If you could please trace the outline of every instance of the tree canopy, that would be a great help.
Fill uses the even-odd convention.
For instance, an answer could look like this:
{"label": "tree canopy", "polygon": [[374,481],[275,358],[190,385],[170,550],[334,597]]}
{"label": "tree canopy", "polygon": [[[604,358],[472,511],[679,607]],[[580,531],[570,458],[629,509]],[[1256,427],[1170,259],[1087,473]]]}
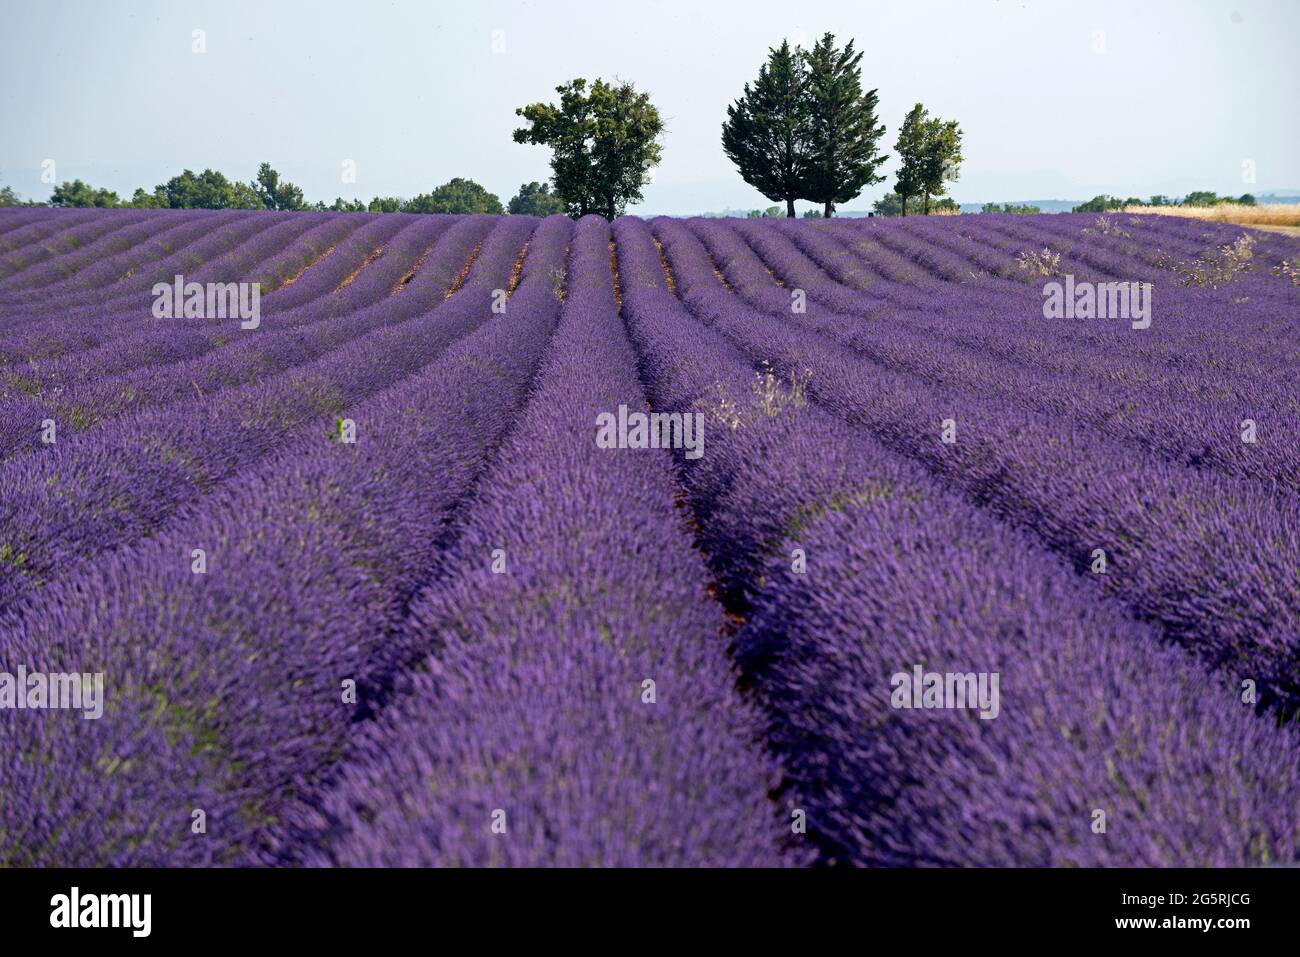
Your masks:
{"label": "tree canopy", "polygon": [[541,217],[567,212],[565,200],[556,193],[551,192],[549,184],[536,182],[531,182],[522,185],[516,195],[509,202],[507,211],[511,214],[523,214]]}
{"label": "tree canopy", "polygon": [[883,181],[877,170],[887,157],[876,149],[886,127],[877,123],[878,94],[875,88],[863,93],[861,78],[862,52],[855,52],[852,39],[843,49],[836,49],[834,35],[827,32],[815,45],[806,58],[808,73],[806,86],[811,137],[811,155],[804,198],[823,204],[823,215],[832,216],[835,205],[856,198],[865,186]]}
{"label": "tree canopy", "polygon": [[266,162],[262,162],[259,167],[252,189],[266,209],[288,211],[294,211],[308,208],[304,201],[302,189],[287,181],[281,181],[279,173]]}
{"label": "tree canopy", "polygon": [[923,204],[923,212],[929,215],[932,196],[943,196],[947,191],[947,183],[958,179],[963,156],[961,150],[962,133],[957,121],[945,121],[936,117],[927,121],[924,130],[923,154],[921,159]]}
{"label": "tree canopy", "polygon": [[932,197],[945,195],[948,182],[957,180],[963,158],[961,149],[962,135],[958,121],[947,121],[931,116],[923,104],[917,102],[904,118],[896,144],[900,164],[895,176],[895,192],[901,197],[900,212],[905,216],[912,210],[911,197],[921,196],[921,214],[930,214]]}
{"label": "tree canopy", "polygon": [[260,198],[251,185],[240,182],[231,182],[220,172],[206,168],[199,175],[186,168],[179,174],[158,187],[168,207],[176,209],[204,208],[209,209],[260,209],[264,207]]}
{"label": "tree canopy", "polygon": [[895,193],[899,200],[899,214],[905,216],[911,208],[911,199],[920,195],[925,184],[924,151],[927,125],[930,121],[928,112],[921,103],[917,103],[906,115],[899,131],[895,146],[899,159],[899,167],[895,174]]}
{"label": "tree canopy", "polygon": [[403,205],[402,211],[416,213],[469,214],[477,213],[500,215],[504,213],[504,209],[498,197],[473,180],[460,177],[455,177],[431,192],[417,195]]}
{"label": "tree canopy", "polygon": [[54,189],[50,201],[50,206],[62,208],[111,208],[121,205],[118,195],[114,192],[104,189],[95,189],[79,179],[58,184]]}
{"label": "tree canopy", "polygon": [[662,119],[646,93],[637,92],[631,83],[610,84],[598,78],[588,87],[586,79],[578,78],[555,88],[560,95],[560,104],[534,103],[515,110],[528,124],[513,131],[514,142],[549,146],[552,150],[551,170],[556,194],[564,198],[569,215],[577,217],[596,212],[611,220],[624,212],[628,204],[642,200],[642,188],[649,183],[649,172],[661,160],[660,138],[665,128]]}
{"label": "tree canopy", "polygon": [[722,143],[725,154],[736,164],[742,178],[769,200],[785,202],[787,217],[795,217],[794,200],[807,197],[813,156],[813,135],[807,91],[807,71],[802,52],[784,40],[780,47],[772,48],[753,85],[746,83],[739,99],[727,107],[727,118],[722,127]]}

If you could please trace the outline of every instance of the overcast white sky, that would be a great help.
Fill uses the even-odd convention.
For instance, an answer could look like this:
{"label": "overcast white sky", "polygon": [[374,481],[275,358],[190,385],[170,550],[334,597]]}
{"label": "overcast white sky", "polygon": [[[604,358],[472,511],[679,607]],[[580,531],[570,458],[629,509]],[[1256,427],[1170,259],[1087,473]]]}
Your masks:
{"label": "overcast white sky", "polygon": [[[512,143],[516,105],[554,98],[553,87],[576,76],[629,79],[648,91],[668,121],[663,163],[637,212],[680,214],[768,204],[737,175],[718,144],[726,105],[756,73],[769,47],[788,35],[814,38],[827,29],[865,49],[864,81],[877,88],[890,146],[905,110],[916,100],[963,125],[967,161],[952,194],[960,202],[1185,192],[1198,187],[1233,193],[1300,189],[1300,125],[1296,117],[1300,4],[1297,0],[981,0],[866,2],[667,0],[660,2],[473,0],[406,2],[250,0],[98,0],[51,2],[0,0],[0,180],[28,198],[49,196],[40,178],[42,160],[55,159],[58,180],[79,177],[127,196],[140,184],[149,188],[184,168],[216,167],[233,178],[249,179],[264,158],[304,188],[309,198],[415,194],[457,175],[472,177],[507,200],[523,181],[547,177],[547,150]],[[844,209],[864,208],[887,188],[881,183]],[[341,183],[342,163],[356,161],[357,183]],[[206,54],[191,52],[195,29],[206,30]],[[1257,181],[1243,183],[1244,160],[1253,160]]]}

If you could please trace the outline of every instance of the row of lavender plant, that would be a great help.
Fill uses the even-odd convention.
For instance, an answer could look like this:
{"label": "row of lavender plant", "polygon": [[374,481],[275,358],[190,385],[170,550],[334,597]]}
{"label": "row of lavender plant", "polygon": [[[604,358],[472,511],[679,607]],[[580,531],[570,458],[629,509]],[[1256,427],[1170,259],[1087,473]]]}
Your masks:
{"label": "row of lavender plant", "polygon": [[[1177,290],[1162,289],[1159,300],[1159,327],[1136,336],[1124,323],[1041,321],[1042,299],[1035,289],[1018,296],[1013,289],[968,289],[960,296],[954,286],[911,303],[906,310],[873,301],[880,286],[854,287],[852,273],[841,268],[842,259],[823,233],[805,235],[798,245],[769,230],[755,229],[748,224],[740,227],[755,250],[793,285],[807,287],[807,294],[839,311],[879,320],[879,326],[902,324],[935,333],[942,339],[974,335],[982,345],[1012,353],[1029,351],[1031,364],[1036,357],[1079,354],[1111,372],[1119,354],[1132,355],[1128,382],[1156,373],[1192,394],[1221,395],[1216,387],[1207,387],[1198,372],[1206,366],[1216,368],[1250,394],[1273,385],[1279,373],[1296,366],[1294,351],[1271,337],[1279,321],[1275,312],[1243,323],[1239,307],[1205,299],[1205,290]],[[828,286],[819,273],[823,266],[850,287]],[[1235,311],[1231,323],[1223,323],[1228,308]]]}
{"label": "row of lavender plant", "polygon": [[[160,321],[152,315],[152,295],[146,296],[150,285],[124,294],[125,304],[122,311],[110,317],[95,308],[69,313],[58,312],[57,304],[50,304],[48,320],[29,323],[0,349],[0,364],[25,364],[12,383],[18,391],[30,394],[35,391],[29,379],[31,369],[43,361],[87,354],[125,336],[151,336]],[[192,282],[233,281],[253,275],[263,260],[289,253],[305,264],[318,254],[310,249],[294,249],[293,242],[307,230],[304,224],[289,218],[267,229],[265,220],[250,214],[217,235],[187,248],[168,260],[153,267],[170,285],[177,269],[188,271]],[[229,331],[229,319],[188,319],[177,322],[189,331],[202,329],[224,333]],[[268,297],[267,322],[277,313],[274,294]]]}
{"label": "row of lavender plant", "polygon": [[25,361],[59,355],[80,348],[91,348],[113,337],[126,334],[148,325],[152,317],[152,286],[154,281],[174,282],[174,275],[201,268],[205,262],[242,255],[240,251],[253,246],[265,257],[273,254],[306,230],[308,223],[240,215],[232,218],[224,226],[170,255],[167,259],[148,265],[139,276],[106,283],[99,294],[120,286],[118,312],[107,316],[91,297],[49,295],[44,301],[24,306],[21,315],[11,312],[5,321],[11,330],[0,352],[0,362]]}
{"label": "row of lavender plant", "polygon": [[[231,335],[230,322],[237,317],[198,319],[177,317],[160,330],[160,319],[142,326],[135,332],[115,336],[99,347],[78,351],[42,362],[33,361],[0,376],[0,387],[36,397],[57,390],[61,403],[70,404],[65,391],[74,384],[92,379],[106,380],[144,365],[154,367],[196,358],[239,337]],[[361,268],[374,266],[376,245],[387,257],[384,267],[410,254],[410,242],[388,246],[394,235],[405,226],[409,237],[439,234],[446,222],[440,217],[429,223],[405,223],[399,218],[380,217],[341,242],[344,247],[307,271],[301,278],[266,301],[267,312],[276,316],[258,336],[289,328],[298,324],[286,311],[315,315],[338,314],[370,303],[368,283],[356,287]],[[336,295],[341,284],[347,282],[347,295]],[[323,314],[318,299],[329,304]],[[245,336],[242,341],[251,345],[254,337]],[[401,275],[392,277],[389,292]],[[295,297],[289,301],[281,297],[290,293]],[[138,305],[149,301],[141,296]]]}
{"label": "row of lavender plant", "polygon": [[153,288],[156,283],[172,284],[178,273],[189,283],[260,281],[266,294],[274,291],[279,284],[320,257],[332,241],[329,231],[350,230],[354,225],[317,219],[265,217],[241,211],[211,225],[214,230],[180,246],[149,244],[132,250],[120,257],[110,257],[87,271],[87,289],[60,292],[55,289],[27,304],[9,309],[7,322],[29,334],[48,329],[98,330],[105,338],[125,334],[152,322]]}
{"label": "row of lavender plant", "polygon": [[[751,358],[694,318],[662,288],[646,284],[630,288],[623,303],[656,408],[703,407],[723,413],[699,463],[682,462],[708,552],[748,605],[737,643],[747,674],[772,717],[771,736],[795,785],[790,796],[828,862],[1015,866],[1233,864],[1291,861],[1297,854],[1296,778],[1275,771],[1297,766],[1292,738],[1255,720],[1232,692],[1091,593],[1030,540],[948,494],[919,469],[799,397],[798,386],[755,377]],[[931,670],[1000,675],[997,716],[896,707],[891,676],[919,666]],[[728,309],[740,324],[753,319],[717,281],[689,230],[658,224],[679,294],[714,318]],[[643,224],[617,224],[620,263],[652,276],[655,264]]]}
{"label": "row of lavender plant", "polygon": [[[1300,412],[1300,400],[1284,383],[1239,382],[1237,376],[1206,370],[1176,378],[1154,375],[1138,361],[1124,362],[1110,354],[1095,360],[1056,344],[1054,359],[1036,365],[1033,355],[1008,363],[988,347],[999,340],[996,319],[959,320],[949,327],[940,320],[890,313],[888,318],[864,324],[858,316],[822,311],[795,313],[776,287],[759,281],[752,254],[719,224],[701,221],[699,233],[714,252],[736,275],[735,289],[752,304],[774,315],[784,315],[797,325],[826,335],[879,363],[949,387],[970,390],[987,397],[999,396],[1126,440],[1141,448],[1154,448],[1173,460],[1260,480],[1293,491],[1300,487],[1300,438],[1290,426]],[[788,263],[801,257],[789,246],[783,251],[767,243],[767,254]],[[1243,442],[1242,422],[1253,423],[1252,442]],[[1024,338],[1006,331],[1005,336],[1013,344]],[[1106,382],[1107,389],[1099,395],[1097,382]],[[1017,351],[1010,343],[1002,353]],[[804,271],[817,268],[805,261]]]}
{"label": "row of lavender plant", "polygon": [[[201,217],[199,211],[187,211],[179,217],[165,219],[141,210],[129,210],[108,218],[89,215],[90,211],[82,211],[82,216],[60,215],[50,211],[40,220],[13,234],[4,247],[6,261],[22,266],[0,279],[0,302],[6,302],[31,283],[34,273],[42,273],[36,281],[56,285],[66,280],[81,267],[95,261],[95,254],[102,256],[115,255],[188,224],[192,224]],[[70,242],[61,245],[58,240],[65,232]],[[20,275],[30,265],[32,273]],[[35,261],[24,262],[26,256]]]}
{"label": "row of lavender plant", "polygon": [[[429,231],[442,231],[445,222],[411,224],[418,227],[366,279],[277,317],[255,332],[231,331],[233,321],[207,324],[212,328],[187,330],[188,320],[178,321],[179,334],[149,329],[137,336],[116,338],[100,348],[46,363],[39,379],[30,366],[8,374],[7,379],[21,394],[0,401],[0,459],[40,447],[50,421],[69,434],[84,431],[124,412],[210,399],[215,394],[301,366],[376,330],[419,314],[454,281],[470,250],[486,230],[484,223],[467,220],[432,257],[418,284],[397,285],[405,272],[428,247]],[[413,285],[418,292],[398,301],[386,301],[396,287],[404,292]]]}
{"label": "row of lavender plant", "polygon": [[1160,267],[1172,257],[1177,261],[1191,260],[1244,237],[1249,238],[1252,248],[1252,258],[1264,267],[1260,274],[1267,277],[1267,269],[1295,251],[1290,239],[1236,225],[1206,222],[1190,228],[1169,228],[1167,224],[1180,222],[1176,217],[1120,214],[1077,215],[1039,216],[1010,220],[1051,241],[1054,236],[1072,244],[1086,238],[1088,243],[1106,251]]}
{"label": "row of lavender plant", "polygon": [[[1059,258],[1049,277],[1058,281],[1065,272],[1087,281],[1112,279],[1152,281],[1159,290],[1160,337],[1150,336],[1138,348],[1160,353],[1162,360],[1173,364],[1185,359],[1181,350],[1185,337],[1221,344],[1224,339],[1251,345],[1293,365],[1294,353],[1272,347],[1271,334],[1279,323],[1294,325],[1294,293],[1269,268],[1282,258],[1278,253],[1256,258],[1252,271],[1246,269],[1221,288],[1190,287],[1170,271],[1181,259],[1182,267],[1207,254],[1204,246],[1181,250],[1178,259],[1161,248],[1133,242],[1129,229],[1103,217],[1059,217],[979,216],[966,223],[918,222],[904,227],[888,224],[866,228],[844,221],[826,224],[822,230],[802,232],[802,240],[837,239],[869,263],[875,259],[879,241],[890,235],[898,248],[939,249],[978,267],[970,272],[971,283],[994,286],[1002,284],[985,273],[1023,281],[1036,278],[1025,270],[1021,255],[1044,249]],[[1067,338],[1096,339],[1090,323],[1077,330],[1062,330]],[[860,288],[853,275],[835,275],[838,280]],[[924,295],[917,291],[913,299],[924,306]],[[1006,289],[1011,298],[1029,300]],[[1162,239],[1161,246],[1177,246]]]}
{"label": "row of lavender plant", "polygon": [[47,216],[22,229],[3,234],[4,238],[0,240],[0,278],[8,278],[26,269],[62,255],[74,252],[82,246],[93,242],[115,230],[124,229],[147,217],[148,212],[143,210],[118,217],[97,217],[71,220],[60,217]]}
{"label": "row of lavender plant", "polygon": [[[1277,322],[1290,323],[1289,310],[1277,308],[1258,310],[1259,296],[1249,297],[1256,304],[1244,310],[1234,289],[1184,288],[1169,281],[1170,273],[1127,259],[1128,265],[1114,264],[1111,271],[1129,281],[1155,279],[1158,292],[1159,331],[1125,343],[1130,350],[1172,364],[1185,361],[1187,348],[1209,351],[1213,346],[1221,353],[1224,340],[1251,347],[1254,359],[1267,359],[1273,364],[1295,366],[1295,357],[1292,351],[1274,345],[1268,334],[1276,330]],[[950,317],[959,320],[966,318],[956,307],[959,301],[965,306],[974,305],[1000,324],[1041,314],[1042,300],[1041,288],[1044,278],[1057,281],[1074,266],[1058,266],[1053,274],[1035,277],[1021,270],[1017,260],[1008,257],[1006,274],[1032,280],[1018,295],[1016,285],[988,280],[974,287],[945,288],[942,303]],[[841,283],[880,296],[880,286],[862,286],[851,270],[842,268],[843,252],[827,240],[839,240],[869,263],[875,256],[875,246],[851,240],[861,232],[835,224],[821,230],[792,233],[801,248]],[[1114,352],[1115,334],[1121,331],[1119,324],[1081,322],[1050,330],[1038,323],[1053,341],[1068,340]],[[928,311],[933,309],[933,296],[927,291],[915,289],[888,298],[899,304]],[[974,248],[990,247],[990,234],[997,234],[996,217],[980,216],[978,225],[966,231],[979,239]],[[922,228],[909,229],[899,245],[929,245],[938,227]],[[1294,294],[1275,279],[1264,277],[1272,297],[1293,303]],[[1107,275],[1090,269],[1075,276],[1090,281]],[[1034,247],[1029,240],[1012,247],[1024,252]],[[1243,371],[1259,371],[1243,360]],[[903,232],[886,226],[880,232]],[[1084,245],[1094,251],[1094,239]],[[1008,215],[1002,219],[1025,219]]]}
{"label": "row of lavender plant", "polygon": [[928,383],[885,368],[844,347],[802,334],[785,322],[767,316],[718,311],[715,326],[757,359],[769,359],[784,373],[808,371],[810,392],[830,410],[877,435],[886,445],[916,459],[966,493],[970,499],[1035,532],[1045,543],[1080,571],[1097,569],[1096,580],[1130,606],[1135,616],[1159,622],[1169,638],[1181,641],[1210,663],[1262,688],[1261,699],[1289,713],[1300,699],[1300,643],[1300,505],[1294,496],[1278,496],[1249,483],[1158,461],[1087,430],[1063,428],[1015,406]]}
{"label": "row of lavender plant", "polygon": [[[54,232],[92,219],[98,214],[99,210],[81,209],[61,210],[58,218],[53,217],[48,210],[41,208],[0,208],[0,251],[6,251],[27,240],[27,234],[19,234],[17,230],[24,230],[33,227],[47,230],[40,235],[50,235]],[[10,237],[19,236],[17,242]]]}
{"label": "row of lavender plant", "polygon": [[211,227],[213,221],[226,222],[232,215],[193,210],[176,217],[144,217],[124,229],[112,232],[73,252],[1,281],[0,290],[5,305],[11,307],[26,302],[40,301],[45,295],[93,288],[121,264],[148,261],[148,257],[172,251],[202,235]]}
{"label": "row of lavender plant", "polygon": [[414,603],[410,639],[424,661],[374,726],[366,726],[338,789],[308,822],[331,836],[309,862],[335,864],[587,866],[777,864],[783,827],[765,796],[775,770],[757,748],[758,725],[734,689],[735,680],[718,639],[723,616],[704,596],[705,569],[671,507],[674,489],[666,452],[598,448],[595,439],[599,414],[646,410],[630,350],[618,322],[608,254],[609,227],[590,216],[578,224],[561,323],[531,397],[482,485],[439,577]]}
{"label": "row of lavender plant", "polygon": [[[341,751],[359,696],[367,696],[391,626],[436,556],[440,531],[521,404],[558,311],[550,272],[561,269],[571,223],[557,216],[542,227],[532,245],[535,267],[499,316],[492,316],[492,297],[477,282],[470,293],[485,321],[421,372],[346,412],[357,428],[355,443],[332,441],[323,431],[293,444],[210,499],[183,524],[174,524],[137,549],[120,551],[53,586],[6,626],[5,659],[105,673],[108,705],[102,720],[71,727],[8,712],[4,717],[23,757],[5,769],[4,792],[25,796],[6,808],[0,859],[11,863],[132,864],[251,863],[269,852],[286,806],[316,788]],[[514,253],[536,222],[511,219],[496,244]],[[194,575],[194,547],[204,549],[204,574]],[[203,832],[192,829],[195,810],[203,811]],[[54,764],[65,773],[44,777],[39,769]],[[513,256],[498,262],[508,276]]]}
{"label": "row of lavender plant", "polygon": [[473,330],[489,315],[493,289],[506,287],[520,249],[537,223],[532,217],[502,219],[485,244],[468,281],[452,298],[410,319],[374,331],[311,363],[174,411],[165,408],[124,415],[107,427],[76,435],[0,464],[0,607],[88,557],[149,533],[163,521],[194,507],[204,493],[307,429],[320,429],[361,397],[373,394],[427,365],[449,345]]}
{"label": "row of lavender plant", "polygon": [[[243,243],[209,259],[206,249],[193,249],[194,244],[151,244],[131,251],[129,267],[124,274],[116,256],[86,271],[86,284],[92,287],[83,305],[74,305],[69,299],[55,300],[43,296],[27,309],[46,312],[54,305],[70,320],[91,319],[118,312],[150,319],[154,282],[172,283],[179,272],[187,282],[255,282],[261,287],[261,294],[269,296],[296,279],[311,266],[328,257],[335,245],[370,219],[360,214],[356,217],[338,216],[309,219],[305,223],[283,222],[280,232],[265,231],[260,244]],[[255,218],[256,213],[242,213],[240,218]]]}
{"label": "row of lavender plant", "polygon": [[[1065,259],[1083,263],[1105,277],[1119,280],[1150,277],[1153,272],[1163,279],[1163,288],[1178,289],[1180,281],[1174,267],[1187,265],[1195,256],[1180,257],[1167,253],[1161,258],[1159,250],[1147,250],[1127,237],[1115,236],[1115,230],[1124,231],[1124,226],[1113,223],[1104,230],[1099,227],[1066,222],[1051,224],[1037,221],[1053,217],[1032,217],[1033,222],[1026,222],[1029,217],[1008,216],[995,219],[987,226],[1031,247],[1041,244]],[[1288,294],[1288,285],[1269,272],[1267,259],[1258,264],[1266,268],[1254,269],[1254,238],[1239,230],[1237,235],[1247,238],[1252,245],[1248,261],[1223,288],[1197,288],[1204,298],[1236,303],[1251,301],[1275,302]],[[1200,249],[1201,255],[1215,254],[1216,249],[1212,247]],[[1155,260],[1157,265],[1149,265],[1147,260]],[[1188,283],[1185,276],[1180,284]]]}

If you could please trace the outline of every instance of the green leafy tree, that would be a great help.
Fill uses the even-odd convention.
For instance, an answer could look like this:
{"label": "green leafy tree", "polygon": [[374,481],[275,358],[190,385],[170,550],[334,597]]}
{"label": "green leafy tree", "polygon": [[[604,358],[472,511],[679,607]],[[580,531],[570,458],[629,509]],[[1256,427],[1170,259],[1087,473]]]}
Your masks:
{"label": "green leafy tree", "polygon": [[147,192],[142,188],[137,187],[132,197],[125,205],[137,208],[168,208],[168,200],[166,194],[159,188],[152,192]]}
{"label": "green leafy tree", "polygon": [[755,209],[747,212],[746,218],[781,218],[786,215],[780,206],[772,206],[764,209]]}
{"label": "green leafy tree", "polygon": [[795,217],[794,201],[808,195],[814,158],[813,133],[807,71],[802,51],[783,41],[780,47],[769,49],[769,56],[753,85],[746,83],[740,98],[727,107],[727,118],[722,127],[723,150],[737,167],[742,179],[771,201],[785,201],[787,217]]}
{"label": "green leafy tree", "polygon": [[922,200],[917,194],[908,197],[905,208],[902,199],[897,192],[889,192],[873,204],[873,212],[880,216],[920,215],[922,211]]}
{"label": "green leafy tree", "polygon": [[569,215],[577,217],[596,212],[611,220],[624,212],[628,204],[642,200],[642,187],[648,184],[651,169],[661,161],[662,149],[659,141],[664,131],[664,121],[646,93],[638,93],[631,83],[609,84],[597,78],[588,91],[586,79],[578,78],[555,89],[560,95],[560,104],[534,103],[515,110],[529,124],[513,131],[514,142],[549,146],[552,150],[551,168],[555,192],[564,198]]}
{"label": "green leafy tree", "polygon": [[834,35],[827,32],[806,57],[808,71],[806,84],[812,151],[804,198],[823,204],[824,217],[832,216],[836,205],[856,198],[865,186],[883,181],[877,170],[887,157],[877,149],[886,127],[877,123],[878,94],[875,88],[863,93],[861,78],[862,52],[855,52],[852,39],[842,50],[836,48]]}
{"label": "green leafy tree", "polygon": [[498,197],[473,180],[457,177],[434,189],[432,193],[419,194],[404,204],[402,211],[416,213],[470,214],[477,213],[499,215],[504,214],[504,209]]}
{"label": "green leafy tree", "polygon": [[823,218],[823,212],[815,209],[809,209],[804,211],[802,218],[811,219]]}
{"label": "green leafy tree", "polygon": [[[981,213],[996,213],[1025,215],[1042,213],[1039,207],[1027,204],[1018,204],[1004,203],[1000,205],[996,203],[985,203],[981,209]],[[950,199],[945,202],[952,203]]]}
{"label": "green leafy tree", "polygon": [[1239,205],[1253,206],[1257,205],[1257,200],[1252,194],[1246,193],[1234,201]]}
{"label": "green leafy tree", "polygon": [[231,184],[229,203],[228,208],[239,209],[264,209],[265,207],[259,195],[251,184],[237,181]]}
{"label": "green leafy tree", "polygon": [[522,184],[518,193],[509,202],[507,211],[511,214],[522,214],[540,217],[565,213],[567,209],[565,201],[557,194],[551,192],[549,184],[534,182]]}
{"label": "green leafy tree", "polygon": [[114,208],[122,205],[117,193],[104,189],[95,189],[79,179],[56,185],[49,202],[52,207],[69,208]]}
{"label": "green leafy tree", "polygon": [[367,211],[367,204],[360,199],[346,200],[340,197],[336,197],[332,204],[327,206],[323,201],[318,201],[314,208],[321,211],[348,212],[363,212]]}
{"label": "green leafy tree", "polygon": [[931,196],[943,196],[947,191],[947,183],[957,180],[963,158],[961,150],[962,133],[957,121],[945,121],[936,117],[927,120],[924,128],[924,139],[921,163],[922,194],[924,198],[923,211],[927,216],[931,211]]}
{"label": "green leafy tree", "polygon": [[4,186],[0,188],[0,208],[25,207],[42,207],[48,204],[44,202],[30,200],[24,201],[11,186]]}
{"label": "green leafy tree", "polygon": [[1199,190],[1190,192],[1182,201],[1180,205],[1197,207],[1204,206],[1213,206],[1223,201],[1216,193],[1212,191]]}
{"label": "green leafy tree", "polygon": [[397,197],[375,197],[366,205],[366,210],[373,213],[392,213],[402,211],[406,201]]}
{"label": "green leafy tree", "polygon": [[233,183],[217,170],[205,169],[198,175],[185,168],[182,173],[156,188],[165,197],[170,208],[241,209],[260,209],[265,208],[261,198],[250,185],[237,182]]}
{"label": "green leafy tree", "polygon": [[1148,205],[1157,207],[1174,205],[1174,201],[1164,194],[1157,194],[1150,197]]}
{"label": "green leafy tree", "polygon": [[1101,194],[1082,204],[1073,207],[1072,212],[1101,213],[1123,208],[1125,201],[1105,194]]}
{"label": "green leafy tree", "polygon": [[897,214],[880,210],[882,215],[905,215],[912,209],[911,198],[919,196],[925,187],[926,139],[930,121],[928,112],[921,103],[917,103],[904,118],[895,146],[899,161],[899,168],[896,173],[894,193],[898,196]]}
{"label": "green leafy tree", "polygon": [[262,206],[266,209],[284,211],[294,211],[306,209],[307,205],[304,201],[302,189],[287,181],[282,181],[278,172],[266,161],[259,166],[256,178],[251,185]]}

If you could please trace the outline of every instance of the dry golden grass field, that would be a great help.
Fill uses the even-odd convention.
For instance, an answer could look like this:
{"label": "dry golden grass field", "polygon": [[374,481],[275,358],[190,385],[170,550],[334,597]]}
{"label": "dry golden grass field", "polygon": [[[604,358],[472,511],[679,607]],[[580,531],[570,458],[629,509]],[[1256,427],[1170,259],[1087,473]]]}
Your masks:
{"label": "dry golden grass field", "polygon": [[1126,207],[1124,211],[1130,213],[1150,214],[1197,218],[1258,228],[1293,235],[1300,234],[1300,204],[1276,204],[1253,206],[1226,203],[1213,206],[1201,207],[1144,206],[1138,205]]}

